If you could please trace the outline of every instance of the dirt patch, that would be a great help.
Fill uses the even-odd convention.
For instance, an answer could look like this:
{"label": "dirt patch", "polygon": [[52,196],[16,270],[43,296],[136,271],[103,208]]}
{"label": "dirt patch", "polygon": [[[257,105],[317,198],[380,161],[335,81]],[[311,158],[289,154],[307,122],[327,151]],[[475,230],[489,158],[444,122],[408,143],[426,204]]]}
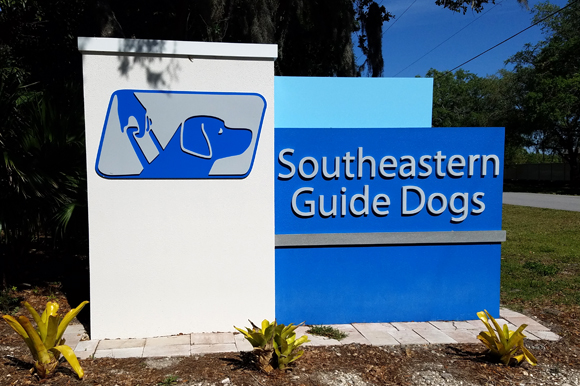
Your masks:
{"label": "dirt patch", "polygon": [[265,374],[256,370],[248,356],[235,353],[213,354],[183,358],[134,359],[89,359],[81,361],[86,374],[85,381],[79,381],[66,364],[61,365],[55,377],[42,382],[30,372],[31,367],[29,355],[17,346],[10,355],[2,355],[0,362],[0,385],[36,384],[59,385],[149,385],[168,384],[171,379],[178,385],[342,385],[366,386],[377,385],[555,385],[578,385],[580,377],[577,360],[553,360],[559,358],[566,359],[554,343],[530,345],[541,362],[539,366],[533,368],[527,365],[515,368],[492,363],[483,354],[482,348],[476,345],[452,345],[440,346],[378,347],[355,345],[318,348],[307,348],[306,354],[290,371]]}
{"label": "dirt patch", "polygon": [[[391,346],[379,347],[355,344],[343,346],[319,347],[307,347],[304,354],[287,372],[262,373],[256,368],[251,353],[234,353],[210,354],[179,358],[88,359],[80,361],[86,375],[84,380],[78,380],[66,362],[62,363],[54,377],[47,380],[40,380],[32,371],[32,359],[25,345],[6,323],[0,323],[0,385],[99,385],[103,386],[170,385],[251,385],[260,386],[303,385],[324,386],[329,385],[352,386],[393,385],[450,385],[454,386],[491,385],[580,385],[580,337],[579,306],[535,307],[524,307],[523,311],[562,336],[560,342],[530,341],[526,344],[538,359],[539,364],[536,368],[527,364],[517,367],[507,367],[495,362],[485,354],[485,347],[480,344]],[[43,309],[49,296],[58,300],[65,311],[70,308],[65,297],[53,287],[45,293],[38,289],[30,289],[17,293],[39,309]],[[22,308],[18,313],[26,314]]]}

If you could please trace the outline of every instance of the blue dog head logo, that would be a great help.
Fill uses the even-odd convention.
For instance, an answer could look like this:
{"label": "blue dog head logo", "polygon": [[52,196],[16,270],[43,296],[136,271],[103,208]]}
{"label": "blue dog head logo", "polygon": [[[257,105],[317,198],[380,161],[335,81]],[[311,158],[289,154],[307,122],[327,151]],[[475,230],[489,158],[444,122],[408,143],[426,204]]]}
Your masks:
{"label": "blue dog head logo", "polygon": [[211,160],[219,159],[231,156],[242,154],[250,144],[252,136],[251,131],[244,129],[234,129],[226,127],[224,123],[221,119],[210,117],[191,117],[184,121],[180,128],[180,143],[182,151],[193,156]]}
{"label": "blue dog head logo", "polygon": [[264,98],[257,94],[175,92],[161,92],[126,90],[118,90],[111,97],[96,163],[96,170],[99,175],[106,178],[174,179],[235,178],[244,178],[251,172],[266,106]]}

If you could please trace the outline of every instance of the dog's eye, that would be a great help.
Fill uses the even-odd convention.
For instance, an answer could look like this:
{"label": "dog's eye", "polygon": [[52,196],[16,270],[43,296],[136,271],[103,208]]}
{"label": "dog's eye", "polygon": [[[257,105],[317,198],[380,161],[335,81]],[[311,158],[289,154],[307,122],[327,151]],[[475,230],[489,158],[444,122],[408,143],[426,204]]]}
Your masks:
{"label": "dog's eye", "polygon": [[220,128],[219,133],[218,131],[218,135],[221,135],[223,132],[223,128]]}

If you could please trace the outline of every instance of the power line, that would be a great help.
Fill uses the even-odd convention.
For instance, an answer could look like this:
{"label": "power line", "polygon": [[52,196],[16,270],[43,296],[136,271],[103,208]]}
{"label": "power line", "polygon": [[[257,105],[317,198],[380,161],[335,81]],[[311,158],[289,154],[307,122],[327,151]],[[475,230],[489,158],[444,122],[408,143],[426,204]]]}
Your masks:
{"label": "power line", "polygon": [[419,61],[439,47],[445,43],[465,29],[478,20],[486,14],[495,8],[495,7],[503,2],[503,0],[502,0],[489,9],[487,11],[480,15],[476,18],[443,41],[426,53],[410,64],[394,75],[395,76],[399,75],[399,74]]}
{"label": "power line", "polygon": [[417,0],[414,0],[405,10],[399,17],[395,19],[395,20],[381,35],[381,37],[384,36],[385,33],[396,24],[396,22],[400,20],[402,17],[411,7]]}
{"label": "power line", "polygon": [[558,13],[580,1],[580,0],[577,0],[561,8],[540,20],[524,29],[506,39],[481,53],[466,61],[452,69],[445,72],[446,73],[450,73],[468,63],[490,51],[515,37],[529,29],[537,25]]}

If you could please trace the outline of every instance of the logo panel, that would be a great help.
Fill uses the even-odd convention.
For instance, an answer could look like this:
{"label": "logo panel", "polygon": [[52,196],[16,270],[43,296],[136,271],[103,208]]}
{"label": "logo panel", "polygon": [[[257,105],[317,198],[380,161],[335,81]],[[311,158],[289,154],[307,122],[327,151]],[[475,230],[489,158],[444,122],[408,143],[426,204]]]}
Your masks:
{"label": "logo panel", "polygon": [[96,172],[102,177],[112,179],[183,179],[244,178],[251,172],[266,108],[266,101],[261,95],[252,93],[223,93],[117,90],[111,96],[96,161]]}

